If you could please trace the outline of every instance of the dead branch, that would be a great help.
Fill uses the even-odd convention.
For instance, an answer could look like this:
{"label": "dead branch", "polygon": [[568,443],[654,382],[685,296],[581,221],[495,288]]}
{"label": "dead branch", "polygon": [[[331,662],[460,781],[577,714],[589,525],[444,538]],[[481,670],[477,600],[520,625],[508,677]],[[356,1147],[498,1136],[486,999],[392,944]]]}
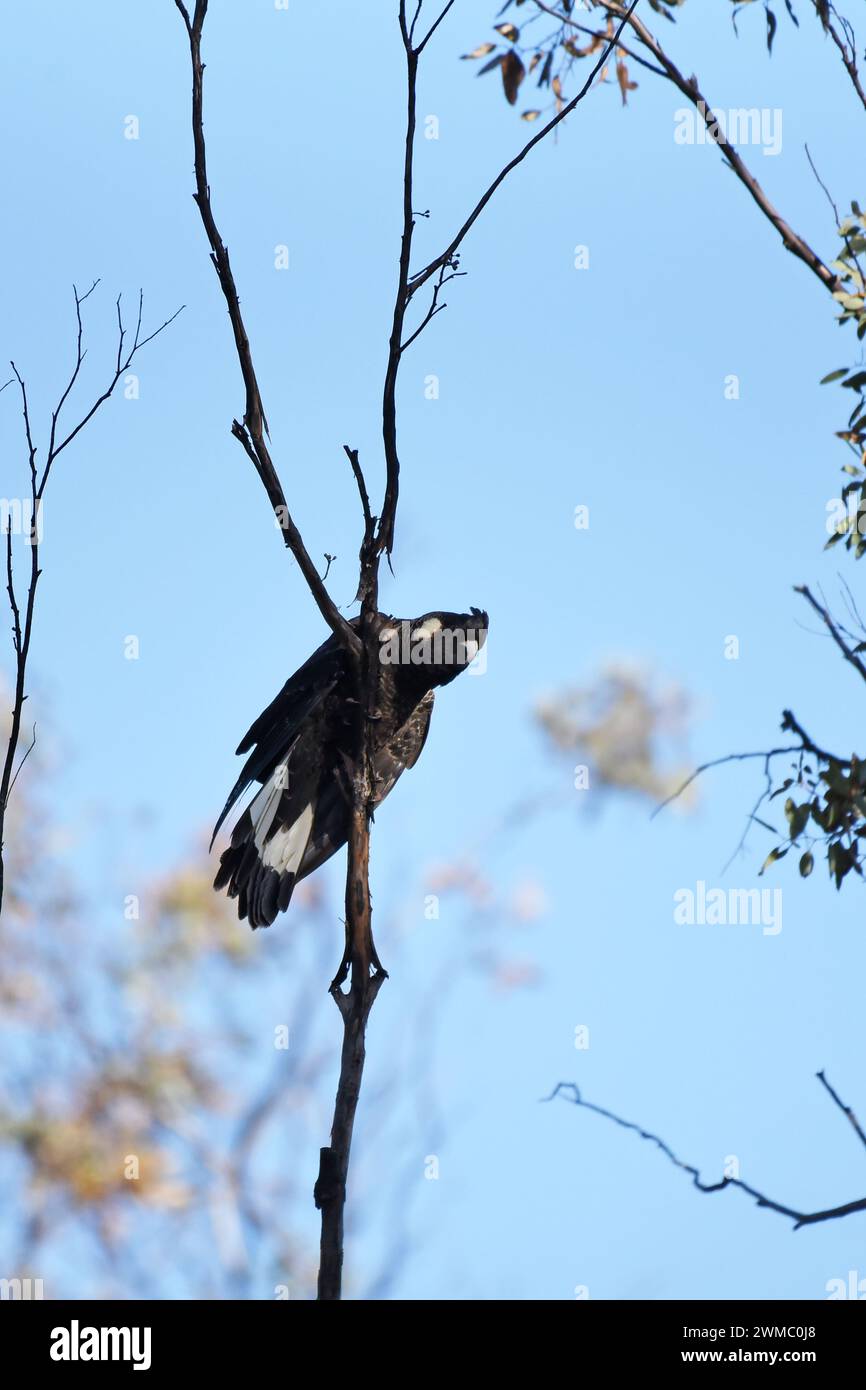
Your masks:
{"label": "dead branch", "polygon": [[866,681],[866,666],[857,654],[846,642],[839,626],[834,620],[827,609],[816,600],[807,586],[795,586],[795,592],[803,596],[812,608],[821,618],[833,640],[845,658],[854,668],[863,680]]}
{"label": "dead branch", "polygon": [[[713,141],[718,146],[729,165],[767,219],[779,234],[785,247],[808,267],[831,293],[841,288],[839,279],[807,242],[792,228],[775,207],[736,149],[727,139],[712,108],[704,96],[695,76],[686,78],[642,20],[633,13],[634,5],[629,8],[618,0],[599,0],[603,8],[612,18],[620,21],[620,31],[627,25],[635,35],[640,46],[651,55],[660,71],[696,109]],[[538,9],[558,19],[564,27],[582,29],[582,25],[539,0],[533,0]],[[632,50],[628,56],[637,57]]]}
{"label": "dead branch", "polygon": [[[356,678],[357,700],[352,826],[348,849],[346,904],[346,945],[343,960],[331,989],[344,1020],[344,1045],[330,1147],[322,1150],[321,1170],[315,1191],[316,1204],[322,1211],[322,1263],[319,1292],[320,1299],[339,1299],[341,1293],[343,1214],[351,1138],[364,1064],[364,1038],[369,1012],[386,974],[379,964],[372,938],[369,885],[369,835],[373,789],[370,769],[368,727],[376,703],[378,666],[371,622],[376,615],[378,560],[372,540],[373,519],[357,452],[346,448],[360,492],[364,513],[364,538],[361,545],[359,590],[363,606],[357,631],[349,625],[336,608],[292,518],[282,486],[265,439],[267,424],[229,255],[214,219],[208,178],[203,123],[203,71],[201,41],[208,0],[197,0],[192,19],[183,0],[174,0],[187,28],[192,74],[192,119],[196,190],[195,197],[229,315],[246,396],[243,422],[233,421],[232,430],[253,464],[280,524],[286,546],[294,556],[324,619],[350,652]],[[351,969],[351,984],[347,995],[340,988]],[[389,514],[392,535],[396,490]]]}
{"label": "dead branch", "polygon": [[[346,884],[346,939],[344,955],[330,989],[343,1019],[344,1035],[330,1145],[321,1149],[319,1173],[313,1196],[323,1216],[318,1299],[331,1302],[341,1297],[344,1213],[352,1134],[363,1075],[366,1028],[372,1006],[386,977],[373,943],[369,878],[369,849],[374,789],[368,733],[377,711],[379,655],[376,633],[379,561],[393,550],[400,467],[397,443],[396,389],[402,355],[444,305],[438,299],[443,286],[458,274],[456,250],[508,173],[578,105],[615,42],[614,38],[581,92],[500,172],[444,252],[415,276],[410,269],[414,226],[413,175],[417,77],[420,56],[455,3],[448,0],[419,42],[414,39],[424,0],[417,0],[410,22],[405,0],[400,0],[398,17],[406,64],[406,119],[402,188],[402,234],[382,402],[385,491],[378,519],[373,515],[357,450],[344,446],[361,498],[364,528],[359,555],[359,620],[350,627],[335,608],[294,524],[266,442],[267,424],[229,256],[214,217],[207,171],[203,123],[203,71],[201,41],[208,0],[197,0],[192,15],[183,0],[174,0],[187,31],[192,74],[192,119],[196,192],[195,197],[229,315],[246,395],[243,422],[233,421],[232,430],[255,467],[281,525],[286,545],[294,555],[323,616],[352,656],[357,691],[353,788]],[[417,328],[405,334],[405,316],[413,296],[430,277],[437,276],[430,305]],[[350,975],[348,992],[341,988]]]}
{"label": "dead branch", "polygon": [[82,306],[100,283],[96,279],[83,295],[73,286],[77,327],[75,360],[72,371],[52,413],[45,464],[39,471],[26,382],[13,361],[11,367],[20,390],[29,475],[27,535],[30,552],[29,578],[22,616],[15,585],[12,546],[12,520],[8,517],[6,532],[6,585],[12,619],[12,636],[15,661],[15,677],[10,730],[0,778],[0,910],[2,906],[4,886],[4,838],[6,814],[11,793],[20,772],[35,743],[35,724],[32,741],[15,769],[26,693],[27,667],[33,632],[37,587],[42,572],[40,564],[41,513],[47,483],[56,460],[86,426],[113,393],[122,375],[128,370],[139,351],[154,339],[177,318],[184,306],[180,307],[151,333],[142,339],[143,292],[139,293],[136,325],[131,344],[127,346],[127,332],[124,325],[120,295],[116,302],[118,340],[113,372],[105,388],[65,434],[58,431],[61,414],[76,384],[84,360]]}
{"label": "dead branch", "polygon": [[410,278],[408,294],[410,298],[443,266],[451,262],[466,236],[498,189],[512,171],[520,165],[530,152],[567,118],[587,95],[596,77],[617,45],[620,34],[636,7],[638,0],[633,0],[629,8],[623,10],[621,23],[590,72],[582,88],[540,131],[527,142],[519,153],[505,165],[486,190],[446,248],[426,266]]}
{"label": "dead branch", "polygon": [[[665,1140],[634,1122],[627,1120],[608,1109],[583,1099],[579,1089],[575,1083],[560,1082],[545,1100],[549,1101],[562,1096],[576,1106],[588,1110],[637,1135],[660,1150],[673,1165],[690,1176],[693,1184],[701,1192],[707,1194],[719,1192],[729,1188],[738,1189],[753,1199],[758,1206],[775,1212],[793,1221],[795,1230],[844,1217],[866,1210],[866,1197],[837,1206],[807,1213],[777,1201],[739,1178],[724,1176],[717,1182],[704,1182],[698,1168],[680,1159]],[[866,1138],[849,1108],[844,1105],[826,1079],[823,1072],[818,1072],[817,1076],[836,1104],[849,1118],[862,1141],[866,1144]]]}
{"label": "dead branch", "polygon": [[[856,60],[856,41],[853,29],[849,21],[837,13],[834,7],[825,0],[812,0],[813,6],[825,30],[830,36],[837,49],[855,92],[862,105],[866,110],[866,96],[860,78]],[[834,17],[838,20],[839,26],[843,30],[841,34],[833,21]]]}
{"label": "dead branch", "polygon": [[201,55],[202,33],[209,0],[197,0],[192,19],[183,0],[174,0],[187,28],[192,74],[192,121],[196,191],[194,197],[211,250],[211,257],[228,310],[245,391],[244,421],[232,421],[232,432],[244,448],[261,480],[281,529],[285,544],[294,556],[316,603],[327,624],[357,660],[360,647],[359,639],[335,606],[292,518],[284,492],[265,440],[268,427],[228,251],[219,232],[213,212],[208,178],[203,118],[203,83],[204,65]]}

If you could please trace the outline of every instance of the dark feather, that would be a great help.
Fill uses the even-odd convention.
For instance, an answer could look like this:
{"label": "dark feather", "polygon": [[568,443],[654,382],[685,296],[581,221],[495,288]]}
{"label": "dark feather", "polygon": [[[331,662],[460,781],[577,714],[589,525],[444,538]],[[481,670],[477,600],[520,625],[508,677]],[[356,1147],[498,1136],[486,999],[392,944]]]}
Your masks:
{"label": "dark feather", "polygon": [[[333,635],[303,664],[251,726],[237,748],[248,757],[215,827],[214,838],[236,801],[253,782],[262,787],[238,819],[213,884],[237,899],[239,917],[248,919],[252,928],[271,925],[279,912],[288,908],[296,883],[316,869],[346,843],[351,808],[357,707],[353,675],[343,646]],[[420,657],[419,661],[397,645],[397,658],[381,656],[376,716],[371,726],[374,804],[382,803],[405,769],[416,764],[428,735],[436,686],[447,684],[467,665],[473,651],[465,636],[474,633],[474,650],[486,640],[487,616],[478,609],[466,615],[437,613],[401,625]],[[401,627],[400,621],[378,615],[383,644]],[[438,639],[462,633],[462,645],[445,646]]]}

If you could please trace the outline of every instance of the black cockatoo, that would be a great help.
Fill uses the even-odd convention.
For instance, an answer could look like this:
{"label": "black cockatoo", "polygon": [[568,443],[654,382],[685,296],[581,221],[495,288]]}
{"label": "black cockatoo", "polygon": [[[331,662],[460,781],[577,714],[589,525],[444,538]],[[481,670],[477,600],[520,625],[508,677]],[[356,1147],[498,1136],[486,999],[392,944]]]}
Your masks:
{"label": "black cockatoo", "polygon": [[[272,925],[278,912],[287,909],[295,886],[346,843],[350,819],[357,709],[353,675],[345,646],[332,634],[291,678],[240,741],[237,754],[250,753],[215,827],[213,839],[237,799],[254,781],[263,785],[233,829],[230,845],[223,853],[213,886],[238,899],[238,915],[253,928]],[[376,615],[374,634],[379,642],[380,671],[377,710],[370,733],[374,783],[374,806],[384,800],[405,768],[415,765],[427,737],[436,687],[445,685],[470,664],[487,639],[488,615],[474,608],[468,614],[433,612],[411,621]]]}

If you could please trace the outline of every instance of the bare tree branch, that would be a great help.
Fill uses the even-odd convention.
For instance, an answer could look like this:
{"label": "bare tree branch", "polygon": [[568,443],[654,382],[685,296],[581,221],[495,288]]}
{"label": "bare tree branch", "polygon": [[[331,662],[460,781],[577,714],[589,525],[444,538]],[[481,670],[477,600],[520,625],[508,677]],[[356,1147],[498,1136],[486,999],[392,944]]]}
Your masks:
{"label": "bare tree branch", "polygon": [[9,794],[13,790],[16,783],[25,763],[35,747],[37,727],[34,722],[31,741],[24,753],[12,778],[9,789]]}
{"label": "bare tree branch", "polygon": [[[594,29],[577,21],[571,16],[566,16],[540,0],[532,0],[538,10],[558,20],[562,26],[575,30],[601,42],[607,42],[610,37],[608,33]],[[643,57],[634,49],[625,44],[620,37],[617,47],[619,51],[627,56],[635,63],[659,76],[667,77],[665,70]]]}
{"label": "bare tree branch", "polygon": [[825,1088],[838,1108],[845,1114],[862,1144],[866,1147],[866,1135],[851,1107],[845,1104],[827,1079],[825,1074],[823,1070],[816,1073],[817,1078]]}
{"label": "bare tree branch", "polygon": [[[208,0],[197,0],[192,18],[183,0],[174,0],[187,28],[192,72],[192,122],[195,157],[196,200],[230,318],[246,396],[243,424],[235,420],[231,429],[255,467],[281,525],[285,543],[297,560],[311,593],[328,625],[345,645],[352,660],[356,686],[353,797],[346,880],[346,941],[343,960],[330,988],[343,1018],[344,1041],[330,1146],[322,1150],[315,1199],[322,1213],[320,1300],[337,1300],[341,1294],[343,1250],[343,1217],[351,1140],[365,1057],[365,1032],[370,1010],[385,976],[373,944],[369,884],[369,840],[373,795],[369,731],[375,713],[378,690],[378,651],[374,628],[378,598],[378,556],[368,495],[357,453],[345,447],[360,491],[364,513],[364,533],[360,553],[359,595],[362,605],[356,632],[337,611],[293,521],[265,439],[267,424],[230,260],[213,215],[207,171],[203,123],[203,71],[201,40]],[[396,422],[393,403],[402,327],[402,297],[398,294],[389,364],[384,408],[388,487],[378,536],[392,536],[397,496]],[[404,235],[400,275],[402,283],[411,245],[411,135],[414,131],[414,69],[418,62],[408,41],[404,4],[400,16],[410,74],[410,127],[404,179]],[[350,988],[345,995],[341,987],[351,970]]]}
{"label": "bare tree branch", "polygon": [[[699,1169],[679,1158],[667,1142],[659,1136],[603,1107],[583,1099],[579,1089],[575,1083],[560,1082],[545,1100],[549,1101],[561,1096],[578,1107],[588,1110],[639,1136],[659,1149],[673,1165],[690,1176],[695,1187],[704,1194],[720,1192],[728,1188],[738,1189],[754,1200],[758,1206],[775,1212],[793,1221],[795,1230],[808,1226],[846,1217],[866,1210],[866,1197],[837,1206],[807,1213],[779,1202],[738,1178],[725,1176],[716,1182],[707,1183],[703,1180]],[[846,1114],[848,1113],[825,1079],[823,1073],[818,1072],[819,1078]]]}
{"label": "bare tree branch", "polygon": [[[413,207],[413,170],[416,115],[416,92],[419,51],[413,48],[410,29],[407,25],[405,0],[401,0],[399,11],[399,25],[405,53],[407,98],[403,180],[403,221],[397,283],[383,393],[383,439],[386,468],[386,487],[376,542],[377,553],[384,551],[390,555],[393,548],[395,519],[399,490],[399,458],[397,448],[396,403],[396,385],[402,353],[403,324],[409,300],[408,289],[414,220]],[[413,31],[420,11],[420,5],[410,27]]]}
{"label": "bare tree branch", "polygon": [[[617,0],[599,0],[603,8],[612,18],[620,21],[617,40],[625,24],[631,28],[641,45],[655,60],[662,72],[696,109],[713,141],[719,148],[735,174],[782,239],[784,246],[807,266],[831,293],[841,288],[838,278],[804,239],[795,232],[774,206],[745,162],[723,132],[715,112],[702,93],[696,77],[686,78],[642,20],[633,13],[635,6],[628,7]],[[534,0],[539,10],[554,15],[564,26],[579,29],[580,25],[564,14],[560,14],[549,6]]]}
{"label": "bare tree branch", "polygon": [[360,654],[360,639],[339,612],[329,595],[290,512],[283,489],[266,444],[267,423],[228,251],[221,237],[213,213],[208,179],[203,119],[203,82],[204,64],[201,57],[201,38],[209,0],[196,0],[193,18],[182,0],[174,1],[184,20],[188,35],[192,73],[192,121],[196,191],[194,196],[211,250],[211,257],[227,306],[246,395],[243,422],[233,421],[232,432],[242,445],[255,467],[280,525],[285,543],[294,556],[325,621],[357,660]]}
{"label": "bare tree branch", "polygon": [[866,681],[866,666],[857,654],[845,641],[840,629],[826,608],[821,605],[814,597],[808,586],[795,586],[795,592],[803,596],[812,608],[821,618],[833,640],[846,659],[854,668],[863,680]]}
{"label": "bare tree branch", "polygon": [[[407,77],[407,114],[404,159],[403,194],[403,226],[397,285],[383,395],[383,438],[386,468],[386,489],[377,533],[376,551],[390,555],[393,549],[395,512],[399,493],[399,463],[396,428],[396,386],[402,354],[415,340],[443,305],[438,305],[438,294],[445,282],[457,273],[457,252],[466,235],[508,174],[524,160],[528,153],[568,116],[584,97],[615,43],[613,38],[590,74],[581,92],[554,118],[524,146],[523,150],[501,170],[445,250],[423,269],[413,275],[410,271],[412,239],[414,228],[413,197],[413,168],[418,60],[423,50],[451,7],[448,3],[419,46],[414,48],[412,37],[420,9],[420,5],[411,24],[407,21],[405,0],[400,0],[399,25],[405,53]],[[438,271],[439,277],[430,308],[418,328],[403,342],[403,327],[407,309],[415,293]],[[445,276],[446,268],[454,273]],[[633,0],[632,10],[639,1]]]}
{"label": "bare tree branch", "polygon": [[631,6],[625,11],[618,29],[608,43],[577,95],[569,102],[546,124],[500,172],[489,186],[444,251],[420,271],[410,277],[408,292],[410,299],[442,266],[451,262],[467,234],[501,185],[512,171],[521,164],[528,154],[570,115],[587,94],[595,79],[616,46],[623,28],[639,1],[633,0]]}
{"label": "bare tree branch", "polygon": [[77,328],[75,363],[71,374],[51,415],[48,450],[40,475],[26,383],[13,361],[11,366],[20,390],[30,487],[27,527],[30,550],[30,574],[22,619],[14,578],[11,516],[6,522],[6,585],[13,622],[13,646],[16,667],[10,730],[0,777],[0,905],[2,909],[5,872],[3,851],[6,815],[12,790],[33,745],[29,746],[15,771],[26,692],[27,666],[32,638],[37,587],[42,572],[40,566],[41,511],[48,480],[56,460],[86,426],[100,408],[112,395],[123,373],[127,371],[138,352],[170,325],[182,310],[183,305],[143,340],[140,335],[144,297],[140,291],[136,329],[130,349],[124,354],[125,331],[122,317],[120,296],[117,301],[118,343],[113,373],[107,385],[78,421],[58,443],[57,437],[60,415],[77,381],[86,353],[83,344],[82,306],[99,284],[98,278],[82,296],[73,285]]}
{"label": "bare tree branch", "polygon": [[[392,553],[399,488],[400,465],[397,442],[396,389],[402,355],[442,307],[438,297],[444,284],[458,274],[456,255],[460,243],[510,171],[578,105],[615,43],[614,37],[582,90],[499,174],[444,252],[414,277],[410,270],[414,225],[413,174],[418,58],[454,4],[448,0],[417,46],[414,37],[424,0],[416,0],[413,17],[408,20],[406,0],[400,0],[398,17],[406,64],[406,114],[402,190],[402,234],[382,401],[383,442],[386,472],[384,497],[378,520],[373,516],[357,450],[344,446],[358,487],[364,520],[359,579],[360,619],[350,628],[335,609],[293,523],[265,439],[267,425],[229,257],[214,218],[207,174],[203,119],[201,38],[208,0],[197,0],[192,15],[183,0],[174,0],[188,35],[192,72],[192,120],[195,155],[196,200],[229,314],[247,396],[243,424],[235,420],[231,429],[254,465],[281,522],[286,543],[296,558],[323,616],[351,653],[355,675],[357,715],[352,763],[354,768],[346,882],[346,950],[330,989],[342,1015],[344,1035],[330,1146],[322,1148],[314,1197],[322,1216],[319,1300],[330,1301],[340,1298],[343,1255],[343,1223],[352,1134],[365,1061],[365,1034],[370,1011],[386,975],[373,944],[369,879],[369,848],[374,790],[369,731],[377,715],[379,656],[375,623],[378,613],[378,577],[381,555]],[[417,329],[405,334],[406,311],[416,291],[432,277],[437,276],[428,310]],[[341,989],[351,975],[348,993]]]}
{"label": "bare tree branch", "polygon": [[[448,14],[454,4],[454,0],[449,0],[438,17],[432,25],[424,38],[416,48],[416,54],[420,56],[426,46],[439,26]],[[420,13],[421,6],[419,5],[417,14]]]}
{"label": "bare tree branch", "polygon": [[[861,83],[856,61],[856,41],[852,27],[847,19],[838,15],[835,7],[826,0],[812,0],[813,6],[825,30],[831,37],[838,50],[853,87],[862,105],[866,110],[866,94]],[[844,39],[832,21],[834,15],[844,32]]]}
{"label": "bare tree branch", "polygon": [[439,295],[442,289],[448,282],[465,274],[455,268],[458,264],[456,257],[452,262],[448,262],[441,267],[435,283],[431,300],[427,313],[418,326],[410,335],[401,346],[401,353],[406,351],[423,331],[435,315],[448,306],[445,302],[439,303]]}
{"label": "bare tree branch", "polygon": [[674,792],[667,797],[652,811],[650,819],[654,819],[659,813],[674,801],[678,799],[697,778],[707,771],[724,764],[755,759],[762,759],[766,762],[774,757],[802,751],[799,746],[786,746],[773,749],[729,754],[706,762],[697,767]]}

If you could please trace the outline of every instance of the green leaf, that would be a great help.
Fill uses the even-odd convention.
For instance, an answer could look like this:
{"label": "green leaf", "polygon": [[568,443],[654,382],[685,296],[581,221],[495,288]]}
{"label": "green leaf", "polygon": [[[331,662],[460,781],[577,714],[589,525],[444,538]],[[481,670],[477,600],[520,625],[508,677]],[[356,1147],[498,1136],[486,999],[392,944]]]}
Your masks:
{"label": "green leaf", "polygon": [[809,876],[812,872],[814,865],[814,858],[811,852],[807,851],[802,856],[799,862],[799,869],[800,875],[804,878]]}
{"label": "green leaf", "polygon": [[846,367],[829,372],[829,374],[822,378],[819,384],[827,384],[838,380],[847,375],[850,368]]}
{"label": "green leaf", "polygon": [[789,833],[791,840],[796,840],[807,824],[811,808],[809,802],[798,807],[790,797],[786,800],[784,809],[789,825]]}
{"label": "green leaf", "polygon": [[776,848],[770,851],[761,868],[758,876],[762,876],[764,872],[772,863],[776,862],[785,856],[789,850],[787,846],[782,848]]}
{"label": "green leaf", "polygon": [[845,876],[854,867],[855,862],[848,848],[838,841],[834,841],[828,848],[828,865],[831,876],[835,878],[837,890],[841,889],[841,884]]}

